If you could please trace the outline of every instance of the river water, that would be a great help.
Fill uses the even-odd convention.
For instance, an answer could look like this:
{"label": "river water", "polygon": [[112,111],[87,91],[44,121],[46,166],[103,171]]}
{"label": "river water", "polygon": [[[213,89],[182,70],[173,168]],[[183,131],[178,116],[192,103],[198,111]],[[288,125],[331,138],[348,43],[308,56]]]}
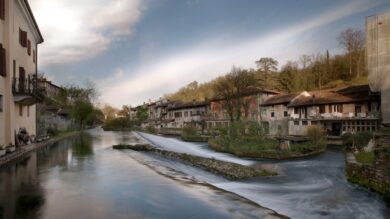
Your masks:
{"label": "river water", "polygon": [[[80,218],[84,219],[107,218],[280,218],[274,212],[246,199],[199,181],[189,175],[155,163],[159,162],[179,166],[185,169],[185,165],[177,164],[171,161],[162,161],[140,153],[128,151],[116,151],[111,148],[113,144],[124,143],[136,143],[140,141],[132,133],[118,132],[105,132],[100,129],[95,129],[81,135],[63,140],[50,147],[30,154],[25,159],[10,164],[0,169],[0,218],[26,218],[30,219],[39,218]],[[201,176],[215,182],[229,182],[216,176],[200,171]],[[199,171],[189,167],[187,171],[195,171]]]}
{"label": "river water", "polygon": [[255,179],[237,182],[228,181],[194,169],[190,167],[161,159],[161,165],[167,165],[175,169],[179,170],[222,189],[233,192],[251,200],[261,205],[293,218],[344,218],[348,219],[367,218],[377,219],[384,218],[390,218],[390,213],[389,204],[381,196],[362,187],[349,183],[344,174],[345,165],[344,160],[344,155],[341,149],[337,148],[330,148],[323,154],[314,157],[289,161],[273,161],[261,159],[242,159],[227,154],[215,152],[208,149],[206,143],[192,143],[184,142],[178,139],[159,136],[142,133],[137,133],[138,136],[161,148],[208,157],[214,157],[218,159],[248,165],[267,165],[273,167],[281,172],[280,176],[264,178],[264,177]]}

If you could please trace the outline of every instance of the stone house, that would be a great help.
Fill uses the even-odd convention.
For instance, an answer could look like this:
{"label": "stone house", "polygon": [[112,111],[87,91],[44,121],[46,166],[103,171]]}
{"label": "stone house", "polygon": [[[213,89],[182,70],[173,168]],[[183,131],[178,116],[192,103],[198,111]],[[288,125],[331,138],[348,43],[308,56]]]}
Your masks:
{"label": "stone house", "polygon": [[[255,121],[261,122],[261,116],[259,106],[266,100],[271,97],[281,93],[276,91],[254,87],[249,87],[243,94],[240,98],[244,99],[244,106],[241,110],[241,117],[246,120]],[[205,116],[208,129],[219,127],[227,127],[230,121],[230,118],[224,106],[225,102],[224,98],[220,98],[216,97],[210,101],[210,110],[209,114]]]}
{"label": "stone house", "polygon": [[208,101],[204,101],[200,102],[194,100],[194,101],[185,103],[181,102],[175,102],[168,105],[167,110],[167,117],[166,119],[168,128],[183,128],[188,125],[194,125],[201,130],[202,126],[202,123],[205,123],[204,119],[204,115],[208,114],[210,110],[210,106]]}
{"label": "stone house", "polygon": [[301,93],[293,93],[289,94],[285,94],[277,95],[270,97],[261,104],[259,105],[260,109],[261,123],[266,131],[267,134],[272,135],[288,135],[288,123],[290,116],[288,105],[293,99],[297,97]]}
{"label": "stone house", "polygon": [[307,134],[307,127],[311,125],[319,126],[326,130],[328,135],[335,136],[339,136],[346,132],[350,132],[373,131],[377,130],[380,124],[380,98],[376,93],[372,93],[368,85],[362,85],[358,86],[352,86],[336,90],[328,90],[307,92],[303,92],[289,102],[288,106],[289,112],[289,130],[287,134],[301,136]]}
{"label": "stone house", "polygon": [[38,86],[45,96],[49,98],[54,99],[60,94],[60,92],[64,90],[62,87],[56,85],[50,81],[49,81],[45,78],[39,78],[38,81]]}
{"label": "stone house", "polygon": [[40,100],[37,88],[37,71],[38,65],[37,52],[38,44],[43,43],[43,39],[28,2],[27,0],[2,0],[0,4],[0,40],[0,147],[10,143],[15,144],[15,135],[21,128],[25,128],[30,135],[36,135],[36,103]]}

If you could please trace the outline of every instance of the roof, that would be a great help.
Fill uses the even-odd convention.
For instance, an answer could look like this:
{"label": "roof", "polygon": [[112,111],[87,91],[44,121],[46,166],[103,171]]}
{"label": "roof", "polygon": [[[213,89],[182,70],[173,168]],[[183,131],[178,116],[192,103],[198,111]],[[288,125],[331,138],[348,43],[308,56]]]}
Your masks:
{"label": "roof", "polygon": [[208,101],[196,102],[198,101],[193,101],[191,102],[185,102],[187,103],[179,102],[175,102],[170,105],[169,105],[167,109],[170,110],[184,109],[193,108],[203,107],[209,105],[209,103]]}
{"label": "roof", "polygon": [[361,102],[370,100],[374,98],[371,94],[370,89],[368,85],[360,85],[356,86],[351,86],[336,90],[332,90],[314,91],[308,92],[309,95],[303,95],[293,100],[289,105],[293,107],[296,106],[302,106],[317,105],[337,103],[344,103]]}
{"label": "roof", "polygon": [[289,102],[300,94],[301,93],[292,93],[288,94],[284,94],[273,96],[267,99],[261,106],[268,106],[272,105],[285,104],[289,103]]}
{"label": "roof", "polygon": [[[261,93],[276,94],[282,94],[281,92],[269,89],[256,87],[250,86],[251,87],[247,87],[244,92],[243,92],[241,96],[249,96],[256,95]],[[217,96],[213,98],[212,97],[211,101],[217,101],[224,100],[224,98],[220,96]]]}
{"label": "roof", "polygon": [[36,29],[38,33],[39,37],[39,39],[37,43],[39,44],[44,42],[44,40],[38,25],[34,16],[31,8],[29,2],[28,4],[28,0],[26,0],[22,1],[26,4],[27,8],[29,14],[32,19],[34,26]]}

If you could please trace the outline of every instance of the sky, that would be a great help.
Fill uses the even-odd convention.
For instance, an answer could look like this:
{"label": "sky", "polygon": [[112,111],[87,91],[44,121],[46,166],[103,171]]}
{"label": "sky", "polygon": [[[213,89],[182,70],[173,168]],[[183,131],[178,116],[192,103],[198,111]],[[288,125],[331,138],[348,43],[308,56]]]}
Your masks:
{"label": "sky", "polygon": [[279,61],[280,67],[289,60],[297,61],[302,54],[312,54],[323,53],[327,50],[332,54],[338,54],[343,52],[337,40],[338,34],[348,28],[358,28],[364,30],[365,17],[390,10],[390,0],[323,0],[319,1],[305,0],[132,0],[30,0],[31,7],[45,40],[39,47],[39,71],[56,84],[64,86],[72,84],[83,85],[89,81],[95,83],[100,93],[100,102],[119,107],[125,104],[135,106],[149,100],[155,100],[167,93],[171,93],[193,81],[205,82],[229,72],[233,65],[242,68],[255,68],[255,61],[262,57],[272,57]]}

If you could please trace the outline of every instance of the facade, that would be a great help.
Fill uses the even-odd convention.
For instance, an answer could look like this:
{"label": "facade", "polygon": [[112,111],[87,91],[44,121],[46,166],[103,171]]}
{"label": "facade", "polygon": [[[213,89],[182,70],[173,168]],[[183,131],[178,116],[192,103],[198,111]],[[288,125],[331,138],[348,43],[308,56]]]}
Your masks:
{"label": "facade", "polygon": [[[245,103],[243,109],[241,109],[241,117],[247,120],[255,121],[259,122],[262,120],[259,106],[265,102],[269,98],[276,95],[280,94],[280,92],[252,87],[249,87],[246,91],[242,97],[241,97]],[[219,98],[215,98],[210,101],[210,112],[206,115],[207,119],[206,118],[207,128],[209,129],[217,127],[226,127],[229,123],[230,119],[228,114],[224,106],[225,99]]]}
{"label": "facade", "polygon": [[289,135],[303,136],[307,134],[307,127],[313,125],[322,127],[330,136],[339,136],[346,132],[376,131],[380,124],[380,100],[379,95],[372,93],[368,85],[362,85],[358,86],[352,86],[337,90],[303,92],[292,100],[288,105],[289,111]]}
{"label": "facade", "polygon": [[293,93],[291,94],[286,94],[276,95],[269,98],[263,102],[260,106],[261,118],[261,122],[266,131],[270,135],[288,135],[288,123],[291,112],[289,112],[288,104],[301,93]]}
{"label": "facade", "polygon": [[167,106],[167,115],[166,119],[168,128],[183,128],[188,125],[194,125],[199,129],[203,128],[201,123],[204,122],[204,117],[210,110],[210,106],[208,101],[199,102],[195,101],[184,103],[180,102],[176,102]]}
{"label": "facade", "polygon": [[375,92],[381,92],[382,114],[383,122],[390,125],[390,107],[388,107],[390,104],[390,39],[390,12],[385,13],[372,16],[366,18],[366,51],[367,69],[369,73],[369,80],[371,88]]}
{"label": "facade", "polygon": [[38,86],[45,96],[50,98],[52,99],[56,98],[63,89],[63,88],[60,87],[54,84],[50,81],[49,81],[45,78],[39,78],[38,81]]}
{"label": "facade", "polygon": [[4,0],[0,2],[0,7],[4,9],[0,11],[0,106],[0,146],[4,146],[10,143],[15,145],[15,135],[19,130],[19,128],[25,128],[30,135],[36,135],[36,104],[39,100],[36,94],[37,90],[37,50],[38,44],[42,43],[43,39],[33,15],[27,0]]}

